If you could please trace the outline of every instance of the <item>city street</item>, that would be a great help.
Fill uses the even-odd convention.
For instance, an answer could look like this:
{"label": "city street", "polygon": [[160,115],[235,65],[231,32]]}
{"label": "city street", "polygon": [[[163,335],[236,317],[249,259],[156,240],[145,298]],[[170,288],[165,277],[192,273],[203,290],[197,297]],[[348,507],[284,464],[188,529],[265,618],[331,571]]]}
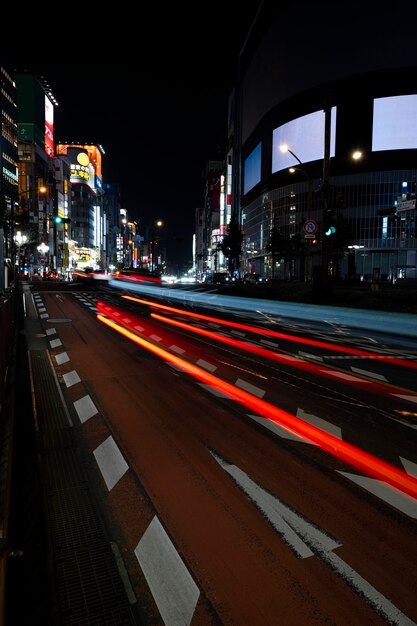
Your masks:
{"label": "city street", "polygon": [[[139,306],[135,323],[139,344],[97,320],[105,305],[115,308],[118,296],[84,291],[60,292],[32,291],[48,342],[52,362],[68,411],[68,421],[75,433],[111,541],[117,543],[144,623],[254,624],[379,623],[413,624],[417,619],[412,582],[416,575],[415,525],[417,500],[360,470],[341,457],[345,443],[366,451],[404,476],[405,488],[413,490],[413,469],[416,465],[414,435],[416,386],[411,364],[417,362],[416,355],[338,333],[320,340],[339,347],[339,353],[320,347],[319,370],[299,368],[317,361],[308,342],[315,334],[298,333],[305,344],[263,337],[173,313],[166,317],[189,324],[192,329],[164,324],[161,319],[147,316]],[[215,377],[222,382],[209,384],[186,373],[179,362],[169,362],[169,354]],[[348,356],[350,348],[360,349],[387,357],[387,361]],[[295,416],[292,427],[264,417],[274,410],[282,411],[282,417]],[[320,433],[334,437],[336,453],[330,455],[320,444]],[[285,360],[271,361],[266,354],[245,351],[245,345],[265,348]],[[289,338],[298,334],[294,324],[282,324],[273,328]],[[298,421],[310,425],[316,443],[298,434]],[[130,302],[120,326],[133,321],[135,303]],[[230,384],[244,393],[240,401],[227,395]],[[201,335],[201,330],[218,333],[220,344],[212,335]],[[246,404],[246,392],[252,399],[251,410]]]}

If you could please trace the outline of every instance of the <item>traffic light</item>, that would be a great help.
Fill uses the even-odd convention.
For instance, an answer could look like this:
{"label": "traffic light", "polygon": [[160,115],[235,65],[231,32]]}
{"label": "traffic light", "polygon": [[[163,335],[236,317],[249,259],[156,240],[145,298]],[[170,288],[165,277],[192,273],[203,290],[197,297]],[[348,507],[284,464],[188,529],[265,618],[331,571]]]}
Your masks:
{"label": "traffic light", "polygon": [[326,237],[330,237],[335,235],[337,231],[337,216],[334,210],[330,210],[325,212],[323,222],[323,232]]}
{"label": "traffic light", "polygon": [[54,223],[58,225],[59,224],[67,224],[71,223],[71,219],[69,218],[64,218],[60,216],[54,216]]}
{"label": "traffic light", "polygon": [[336,232],[336,226],[332,224],[327,228],[326,232],[325,230],[325,235],[328,236],[334,235]]}

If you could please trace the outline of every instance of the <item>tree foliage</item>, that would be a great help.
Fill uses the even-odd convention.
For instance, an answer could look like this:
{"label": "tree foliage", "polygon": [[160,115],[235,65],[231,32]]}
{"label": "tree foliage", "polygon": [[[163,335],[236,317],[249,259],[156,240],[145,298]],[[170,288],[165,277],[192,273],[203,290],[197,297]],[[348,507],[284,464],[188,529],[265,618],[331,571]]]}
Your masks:
{"label": "tree foliage", "polygon": [[235,270],[239,268],[242,249],[243,234],[235,216],[233,214],[230,221],[227,226],[225,235],[220,245],[221,250],[228,262],[228,267],[230,274],[233,274]]}

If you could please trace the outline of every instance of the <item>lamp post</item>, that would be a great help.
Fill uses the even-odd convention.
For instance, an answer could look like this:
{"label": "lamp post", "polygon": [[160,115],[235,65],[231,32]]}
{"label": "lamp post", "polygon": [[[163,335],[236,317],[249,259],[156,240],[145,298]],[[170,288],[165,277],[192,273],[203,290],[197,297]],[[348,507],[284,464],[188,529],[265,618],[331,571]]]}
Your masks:
{"label": "lamp post", "polygon": [[[297,155],[285,144],[282,144],[279,149],[283,152],[287,152],[293,156],[299,164],[299,167],[290,167],[289,170],[292,173],[299,171],[302,173],[307,180],[308,185],[307,202],[307,223],[312,223],[314,225],[311,221],[313,190],[313,180],[305,169],[304,165]],[[304,275],[305,282],[309,283],[311,279],[311,269],[310,238],[306,249]],[[316,232],[311,232],[311,242],[315,237]]]}
{"label": "lamp post", "polygon": [[[321,230],[319,240],[321,244],[321,267],[310,268],[310,247],[307,248],[306,263],[307,261],[306,274],[307,283],[310,279],[312,269],[318,270],[313,281],[313,286],[315,286],[319,298],[324,297],[327,291],[328,286],[329,254],[329,246],[330,244],[328,234],[335,231],[327,231],[325,227],[326,218],[335,212],[334,199],[329,179],[330,157],[330,105],[326,102],[325,117],[325,140],[323,164],[323,173],[321,189],[321,199],[322,203],[321,220]],[[281,144],[280,151],[290,153],[300,166],[288,168],[290,172],[294,172],[298,170],[303,173],[308,182],[307,220],[306,227],[307,225],[314,230],[310,231],[313,236],[317,233],[314,229],[315,222],[311,218],[313,190],[313,181],[307,172],[302,162],[299,158],[286,144]],[[347,157],[355,161],[359,161],[364,156],[358,148]]]}
{"label": "lamp post", "polygon": [[21,231],[17,231],[16,235],[14,237],[14,241],[17,248],[18,248],[17,263],[19,278],[21,274],[20,257],[21,259],[21,248],[26,244],[27,240],[28,239],[26,235],[22,235]]}
{"label": "lamp post", "polygon": [[38,251],[42,256],[43,257],[47,254],[49,250],[49,246],[42,242],[37,248]]}
{"label": "lamp post", "polygon": [[[28,200],[32,202],[34,193],[37,191],[38,194],[37,199],[41,198],[45,199],[47,191],[47,186],[42,185],[35,187],[29,187],[19,192],[17,196],[18,199],[16,203],[18,209],[14,211],[12,218],[12,229],[14,228],[15,216],[18,217],[31,210],[31,204],[29,204],[27,210],[24,204],[22,207],[20,204],[20,199],[28,195]],[[13,235],[13,240],[16,245],[16,239]],[[19,224],[18,219],[15,223]],[[26,242],[28,239],[26,237]]]}
{"label": "lamp post", "polygon": [[163,221],[159,219],[155,221],[154,225],[151,232],[151,262],[150,264],[151,272],[153,272],[158,264],[155,260],[157,261],[157,255],[155,255],[155,250],[157,245],[156,236],[156,229],[160,229],[163,225]]}

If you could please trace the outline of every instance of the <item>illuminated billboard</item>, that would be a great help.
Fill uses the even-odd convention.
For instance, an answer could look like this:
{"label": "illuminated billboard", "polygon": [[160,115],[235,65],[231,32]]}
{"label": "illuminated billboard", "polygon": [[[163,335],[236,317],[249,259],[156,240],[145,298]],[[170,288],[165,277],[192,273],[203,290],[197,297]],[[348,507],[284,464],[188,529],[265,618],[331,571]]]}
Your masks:
{"label": "illuminated billboard", "polygon": [[45,94],[45,151],[49,157],[54,158],[54,109],[53,105],[47,96]]}
{"label": "illuminated billboard", "polygon": [[[325,112],[320,110],[295,119],[277,128],[273,132],[272,159],[272,173],[300,164],[289,152],[282,152],[280,147],[285,144],[299,158],[302,163],[323,159],[324,155]],[[330,157],[335,157],[336,107],[331,108]]]}
{"label": "illuminated billboard", "polygon": [[[65,146],[65,153],[70,163],[70,179],[72,184],[81,184],[88,185],[94,192],[95,188],[95,174],[93,165],[91,163],[87,150],[78,148]],[[57,145],[57,154],[62,154],[62,145]]]}
{"label": "illuminated billboard", "polygon": [[58,155],[66,155],[73,149],[79,149],[85,151],[88,155],[90,163],[94,171],[94,182],[92,187],[100,189],[102,188],[102,152],[99,146],[83,144],[58,144],[56,149]]}
{"label": "illuminated billboard", "polygon": [[417,148],[417,95],[402,95],[374,99],[372,137],[372,151],[415,149]]}
{"label": "illuminated billboard", "polygon": [[259,143],[253,151],[249,155],[245,160],[244,165],[244,195],[257,184],[261,179],[261,143]]}

